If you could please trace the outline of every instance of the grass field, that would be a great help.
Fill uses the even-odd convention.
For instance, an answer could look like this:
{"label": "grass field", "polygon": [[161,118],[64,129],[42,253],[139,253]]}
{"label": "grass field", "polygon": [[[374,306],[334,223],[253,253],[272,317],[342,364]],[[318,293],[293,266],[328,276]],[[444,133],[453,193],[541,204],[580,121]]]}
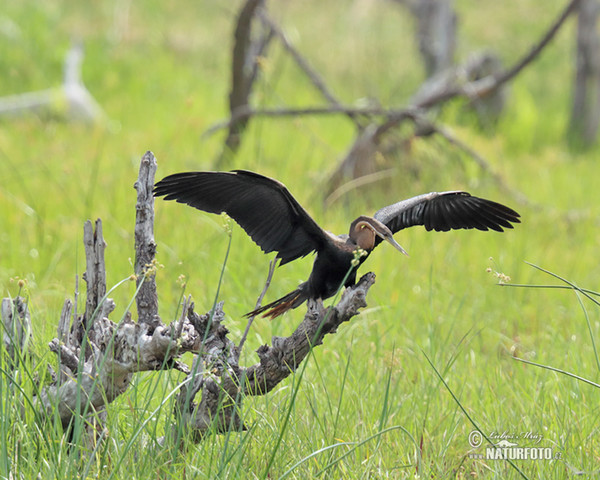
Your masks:
{"label": "grass field", "polygon": [[[323,227],[344,234],[351,219],[407,197],[432,190],[461,189],[511,205],[522,214],[523,224],[504,234],[463,231],[435,235],[416,227],[395,236],[411,255],[408,259],[383,244],[362,268],[378,274],[365,311],[314,351],[302,374],[291,378],[266,397],[245,399],[247,433],[209,436],[178,454],[152,446],[163,433],[172,408],[168,395],[182,378],[174,372],[139,375],[130,389],[108,411],[109,440],[92,453],[68,448],[60,432],[38,426],[27,403],[34,388],[25,377],[15,385],[0,375],[0,478],[387,478],[561,478],[597,472],[600,456],[597,388],[557,372],[518,362],[512,356],[564,370],[598,383],[600,369],[594,345],[600,330],[600,308],[572,291],[498,286],[497,271],[519,284],[563,284],[525,262],[550,270],[582,287],[598,290],[597,253],[600,246],[598,149],[573,153],[566,140],[574,62],[574,22],[572,18],[544,53],[512,83],[506,112],[495,127],[481,131],[461,102],[451,103],[439,117],[461,139],[483,155],[514,189],[523,192],[532,203],[522,206],[476,167],[469,156],[440,139],[416,139],[387,184],[356,192],[325,209],[322,203],[325,180],[354,137],[353,125],[344,117],[253,120],[232,168],[252,169],[280,179]],[[84,82],[112,120],[106,125],[93,126],[65,121],[60,111],[0,121],[0,282],[3,297],[19,294],[18,279],[24,279],[33,320],[38,371],[52,359],[46,346],[55,333],[64,298],[74,295],[75,277],[85,270],[81,230],[86,219],[103,218],[109,284],[113,285],[132,274],[135,181],[141,155],[152,149],[159,162],[158,178],[177,171],[211,169],[225,134],[202,137],[203,130],[226,117],[232,27],[240,2],[10,1],[0,13],[0,96],[59,86],[64,56],[74,38],[85,42]],[[375,97],[388,105],[403,106],[424,79],[409,13],[391,1],[325,2],[272,2],[271,11],[344,104]],[[184,274],[199,311],[207,311],[213,302],[228,240],[220,218],[160,200],[156,205],[156,239],[158,243],[160,313],[166,322],[174,316],[182,289],[177,278]],[[557,15],[565,2],[524,0],[493,2],[459,1],[459,60],[476,50],[495,49],[508,66],[527,51]],[[241,315],[253,307],[267,274],[268,260],[236,225],[220,295],[235,339],[246,327]],[[270,50],[252,101],[259,106],[321,105],[321,98],[278,45]],[[475,424],[485,435],[516,434],[518,446],[550,448],[561,460],[487,460],[468,457],[481,451],[468,445]],[[242,364],[258,361],[254,350],[273,336],[290,334],[305,312],[301,308],[274,321],[258,320],[252,329]],[[294,288],[311,270],[310,258],[279,268],[267,297],[272,300]],[[113,292],[119,318],[135,291],[128,282]],[[542,437],[537,445],[525,432]]]}

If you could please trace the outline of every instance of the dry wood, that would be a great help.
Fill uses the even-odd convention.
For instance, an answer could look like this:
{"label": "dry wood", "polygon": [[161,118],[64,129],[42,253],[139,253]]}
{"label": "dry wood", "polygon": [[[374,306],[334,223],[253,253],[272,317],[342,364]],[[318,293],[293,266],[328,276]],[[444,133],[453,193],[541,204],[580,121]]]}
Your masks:
{"label": "dry wood", "polygon": [[[392,130],[397,128],[406,120],[414,119],[416,114],[421,116],[427,111],[457,97],[465,97],[474,103],[492,97],[492,100],[484,100],[490,105],[503,104],[503,93],[499,90],[517,75],[538,56],[554,37],[569,16],[578,5],[579,0],[572,0],[533,48],[509,68],[501,71],[494,71],[482,77],[473,73],[481,71],[484,65],[489,62],[486,56],[481,56],[478,62],[469,59],[463,67],[445,71],[427,80],[412,99],[408,108],[397,111],[378,124],[373,131],[359,135],[330,177],[327,190],[330,195],[345,181],[364,174],[372,174],[375,170],[374,153],[378,150],[382,137]],[[493,178],[499,178],[494,173]],[[519,194],[520,199],[525,198]]]}
{"label": "dry wood", "polygon": [[598,20],[600,16],[600,2],[596,0],[581,0],[578,14],[576,72],[570,124],[570,131],[572,143],[576,144],[578,142],[584,145],[593,145],[597,138],[598,128],[600,124],[600,37],[598,31]]}
{"label": "dry wood", "polygon": [[[205,136],[223,128],[230,128],[238,122],[245,121],[254,116],[282,117],[287,116],[344,114],[353,119],[371,118],[371,123],[360,129],[356,139],[329,178],[327,192],[330,197],[337,196],[337,191],[344,182],[364,176],[372,178],[378,169],[374,162],[374,155],[380,149],[381,138],[393,129],[397,128],[405,121],[423,117],[429,110],[457,97],[467,97],[486,122],[494,119],[503,108],[505,97],[504,86],[536,58],[550,42],[579,4],[580,0],[571,0],[554,22],[535,45],[509,68],[501,69],[497,58],[485,53],[470,57],[463,65],[443,72],[428,79],[405,108],[388,108],[374,107],[358,108],[341,105],[332,95],[320,77],[310,67],[304,71],[332,105],[301,108],[285,108],[255,109],[245,103],[232,111],[229,120],[215,124],[206,131]],[[447,128],[436,125],[430,120],[426,120],[432,133],[438,133],[456,146],[464,150],[506,190],[510,191],[503,179],[472,148],[450,135]],[[301,68],[309,63],[285,40],[285,35],[263,12],[259,17],[271,26]],[[524,204],[529,202],[521,193],[513,191],[515,198]],[[416,8],[419,2],[409,2],[412,8]],[[421,135],[422,131],[416,129],[414,135]]]}
{"label": "dry wood", "polygon": [[[222,310],[218,307],[212,320],[220,325],[211,336],[211,343],[206,342],[207,356],[203,361],[199,355],[195,360],[192,372],[178,398],[177,409],[178,415],[199,440],[204,432],[213,428],[220,432],[245,429],[243,422],[238,414],[243,397],[247,395],[265,395],[296,370],[305,359],[312,348],[321,344],[326,335],[335,333],[340,325],[358,314],[358,310],[366,305],[366,294],[375,281],[375,275],[367,272],[356,285],[345,290],[337,306],[325,309],[322,303],[312,300],[308,301],[308,311],[302,322],[289,337],[272,337],[272,346],[264,345],[257,350],[260,362],[247,368],[237,367],[238,351],[231,342],[226,339],[227,331],[222,325]],[[207,315],[200,317],[192,312],[187,316],[197,325],[203,325],[208,320]],[[197,392],[202,392],[200,403],[196,405],[191,400]],[[191,391],[187,390],[189,384],[193,385]]]}
{"label": "dry wood", "polygon": [[[252,25],[256,12],[264,2],[264,0],[246,0],[239,13],[234,35],[234,45],[232,59],[232,67],[231,88],[229,96],[229,105],[231,114],[240,108],[248,105],[251,91],[258,72],[258,57],[270,42],[271,34],[267,34],[259,44],[259,48],[253,48],[252,35]],[[241,136],[246,127],[247,119],[239,119],[230,123],[228,134],[224,143],[224,148],[218,161],[221,165],[225,164],[229,157],[238,150],[241,142]]]}
{"label": "dry wood", "polygon": [[[259,68],[259,59],[263,54],[272,39],[276,36],[283,46],[314,86],[331,105],[339,107],[341,104],[329,89],[318,73],[291,43],[283,31],[271,17],[265,12],[263,0],[247,0],[241,9],[239,13],[234,35],[234,45],[232,57],[232,85],[229,97],[230,118],[226,125],[228,132],[221,155],[216,163],[219,168],[223,167],[231,157],[239,148],[242,136],[251,115],[240,115],[239,112],[251,110],[249,99]],[[259,19],[265,28],[265,32],[257,42],[252,40],[252,24],[255,17]],[[354,122],[359,129],[363,128],[366,122],[351,111],[346,111],[347,116]]]}
{"label": "dry wood", "polygon": [[[263,23],[271,29],[271,30],[279,39],[292,58],[323,97],[329,104],[335,107],[341,107],[342,105],[330,90],[321,76],[310,64],[304,57],[292,44],[288,39],[284,32],[277,24],[274,20],[269,17],[265,11],[260,11],[258,16]],[[364,122],[351,111],[344,112],[356,125],[360,129],[364,127]]]}
{"label": "dry wood", "polygon": [[86,271],[82,274],[87,286],[86,293],[86,307],[83,319],[82,326],[83,330],[89,327],[94,321],[95,317],[101,314],[100,310],[105,301],[104,297],[106,293],[106,275],[104,257],[104,252],[106,244],[103,238],[101,220],[97,219],[95,223],[95,230],[90,221],[85,222],[84,227],[84,243],[86,254]]}
{"label": "dry wood", "polygon": [[[163,323],[157,313],[158,301],[138,304],[139,319],[136,323],[127,311],[117,323],[108,318],[115,308],[114,302],[106,296],[105,243],[102,234],[102,221],[96,220],[94,229],[89,221],[83,226],[87,268],[84,277],[87,283],[86,311],[78,315],[72,300],[65,301],[57,327],[57,336],[48,346],[58,356],[59,376],[52,373],[53,383],[42,387],[35,404],[52,419],[56,414],[66,429],[76,416],[84,417],[86,440],[103,438],[109,433],[104,427],[107,406],[127,390],[135,373],[143,371],[177,369],[187,374],[176,397],[175,416],[165,438],[188,433],[199,442],[207,430],[214,429],[220,432],[245,428],[239,413],[245,395],[264,395],[286,378],[305,360],[310,349],[322,343],[324,336],[335,332],[340,324],[351,319],[365,303],[365,295],[375,279],[373,274],[366,274],[355,287],[346,289],[340,303],[325,310],[321,302],[309,301],[307,314],[295,331],[287,338],[273,337],[272,346],[264,345],[258,349],[259,363],[248,367],[239,366],[239,349],[229,337],[222,301],[212,311],[203,315],[196,313],[191,298],[184,299],[181,316],[169,325]],[[157,165],[153,153],[147,152],[142,159],[136,188],[138,193],[136,224],[136,269],[156,264],[153,231],[154,212],[151,191]],[[2,303],[2,319],[10,332],[23,323],[15,323],[14,318],[29,319],[25,303],[20,299],[15,300],[17,318],[13,313],[13,302],[5,298]],[[139,285],[139,292],[147,288],[144,298],[157,299],[155,282],[146,281]],[[178,359],[185,351],[194,354],[192,368],[182,364]],[[19,334],[14,339],[26,337]]]}
{"label": "dry wood", "polygon": [[136,284],[138,288],[136,299],[139,322],[154,325],[158,320],[158,300],[155,277],[156,269],[155,257],[156,251],[156,244],[154,240],[154,198],[152,192],[156,168],[156,160],[152,152],[147,152],[142,159],[138,179],[133,186],[137,192],[135,236],[135,264]]}
{"label": "dry wood", "polygon": [[453,8],[453,0],[421,0],[412,5],[411,9],[417,20],[417,38],[420,52],[424,60],[427,78],[449,69],[453,62],[456,40],[456,28],[457,18]]}
{"label": "dry wood", "polygon": [[28,347],[32,339],[32,334],[30,314],[25,299],[19,296],[13,299],[3,298],[1,305],[1,318],[3,326],[3,339],[4,349],[11,361],[11,365],[15,365],[27,353]]}

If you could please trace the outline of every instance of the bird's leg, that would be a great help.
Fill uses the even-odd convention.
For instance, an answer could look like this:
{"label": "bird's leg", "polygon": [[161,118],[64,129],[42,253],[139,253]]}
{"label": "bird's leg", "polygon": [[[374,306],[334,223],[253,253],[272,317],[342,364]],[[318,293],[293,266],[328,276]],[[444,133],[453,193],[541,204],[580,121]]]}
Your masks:
{"label": "bird's leg", "polygon": [[[276,267],[279,259],[277,257],[270,261],[268,273],[264,288],[258,298],[256,303],[255,310],[259,308],[266,293],[270,285]],[[238,355],[240,355],[244,344],[246,340],[250,328],[256,315],[253,315],[248,318],[248,322],[243,335],[238,346]]]}

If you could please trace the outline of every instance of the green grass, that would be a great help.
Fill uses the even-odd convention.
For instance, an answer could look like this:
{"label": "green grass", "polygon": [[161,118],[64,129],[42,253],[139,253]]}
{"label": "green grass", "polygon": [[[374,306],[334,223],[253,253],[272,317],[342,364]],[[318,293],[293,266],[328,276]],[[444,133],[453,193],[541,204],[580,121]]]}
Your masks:
{"label": "green grass", "polygon": [[[479,130],[460,102],[449,105],[440,116],[456,135],[481,153],[508,182],[531,200],[532,206],[521,206],[475,167],[471,159],[440,139],[415,139],[390,181],[355,193],[324,210],[322,202],[326,178],[353,139],[353,126],[343,117],[253,120],[233,168],[253,169],[280,179],[325,229],[344,234],[351,218],[424,191],[462,188],[516,207],[524,223],[506,234],[467,232],[432,234],[415,227],[396,236],[412,256],[405,258],[383,244],[362,269],[377,272],[377,282],[369,292],[367,309],[313,352],[304,369],[265,397],[244,399],[247,432],[212,436],[180,453],[154,445],[171,419],[172,393],[183,378],[176,372],[144,374],[109,408],[107,426],[111,436],[92,453],[68,447],[57,426],[39,423],[27,402],[34,394],[33,374],[42,375],[45,362],[54,362],[46,346],[55,333],[64,298],[74,295],[75,279],[85,268],[82,244],[83,221],[102,217],[106,242],[109,286],[132,274],[135,181],[141,155],[152,149],[159,161],[158,177],[185,169],[209,169],[220,149],[224,133],[202,138],[202,131],[226,116],[232,24],[239,2],[88,2],[9,2],[0,16],[0,96],[60,85],[63,57],[72,38],[81,38],[86,46],[83,80],[113,121],[107,126],[92,127],[66,122],[55,115],[0,120],[0,282],[3,297],[18,294],[17,278],[26,279],[34,328],[36,363],[27,359],[13,381],[0,374],[0,477],[44,478],[216,478],[414,478],[492,478],[522,478],[507,462],[470,459],[468,437],[475,422],[484,433],[529,431],[543,436],[542,445],[562,454],[562,461],[514,461],[528,478],[560,478],[597,469],[599,451],[597,389],[558,372],[512,360],[511,355],[599,382],[600,376],[592,337],[598,342],[600,308],[563,290],[499,287],[493,272],[503,272],[518,284],[560,283],[525,263],[537,264],[583,287],[597,290],[598,212],[598,152],[571,153],[565,142],[573,71],[573,19],[536,62],[513,82],[505,114],[494,130]],[[271,3],[273,14],[343,103],[374,96],[391,105],[403,105],[419,85],[423,75],[408,14],[390,2],[326,2]],[[198,311],[207,311],[214,300],[228,242],[220,218],[174,204],[156,203],[160,308],[164,321],[174,318],[181,289],[178,277],[184,274]],[[565,2],[524,0],[493,2],[456,1],[460,17],[458,55],[461,60],[472,51],[493,47],[508,66],[531,47]],[[233,338],[239,338],[246,324],[241,315],[252,308],[268,271],[268,260],[236,225],[220,291]],[[321,105],[322,100],[279,46],[271,48],[253,100],[259,106]],[[289,334],[305,312],[300,309],[272,322],[257,319],[248,338],[242,363],[256,363],[255,349],[275,335]],[[277,269],[267,300],[288,292],[309,275],[310,258]],[[135,291],[128,281],[113,292],[119,319]]]}

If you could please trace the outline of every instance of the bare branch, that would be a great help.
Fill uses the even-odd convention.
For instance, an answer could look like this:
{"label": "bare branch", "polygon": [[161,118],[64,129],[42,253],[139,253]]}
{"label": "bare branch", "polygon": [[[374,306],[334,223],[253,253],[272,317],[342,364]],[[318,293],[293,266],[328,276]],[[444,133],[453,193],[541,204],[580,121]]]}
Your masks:
{"label": "bare branch", "polygon": [[230,119],[215,124],[208,128],[203,134],[203,136],[211,135],[221,129],[229,127],[231,123],[245,118],[256,117],[289,117],[304,116],[327,115],[337,115],[342,114],[355,117],[359,116],[374,117],[394,118],[408,112],[413,111],[413,107],[397,109],[384,109],[380,107],[357,107],[341,105],[333,105],[329,106],[318,106],[298,108],[275,108],[255,109],[249,106],[242,107],[236,110]]}
{"label": "bare branch", "polygon": [[322,106],[302,108],[268,109],[254,109],[246,105],[235,110],[228,121],[220,122],[210,127],[203,135],[209,135],[220,129],[228,127],[234,122],[254,116],[279,117],[286,116],[317,115],[343,114],[349,116],[384,116],[386,121],[378,127],[378,137],[406,119],[415,111],[425,110],[459,96],[463,96],[472,99],[487,95],[513,78],[535,59],[554,37],[569,16],[577,6],[580,0],[572,0],[549,29],[527,54],[516,62],[512,67],[494,75],[488,75],[482,78],[466,83],[460,83],[458,77],[454,79],[454,84],[445,84],[440,88],[435,88],[427,95],[423,95],[409,106],[404,108],[383,109],[378,107],[357,108],[338,104],[329,106]]}
{"label": "bare branch", "polygon": [[528,65],[535,60],[542,51],[550,42],[558,32],[566,20],[579,6],[581,0],[571,0],[567,6],[547,31],[543,37],[532,47],[529,53],[525,56],[511,68],[495,77],[495,84],[494,88],[513,79],[517,75]]}
{"label": "bare branch", "polygon": [[257,78],[260,71],[261,62],[258,60],[265,55],[268,47],[275,36],[274,32],[270,29],[268,29],[262,33],[258,41],[252,42],[251,47],[252,51],[248,57],[254,59],[251,70],[248,76],[248,81],[252,86]]}
{"label": "bare branch", "polygon": [[484,96],[511,80],[517,75],[538,56],[554,37],[569,16],[574,12],[578,5],[580,0],[571,0],[567,6],[538,42],[532,47],[530,51],[511,67],[495,75],[491,75],[464,85],[457,85],[430,97],[413,106],[426,109],[449,100],[458,96],[464,96],[472,99]]}
{"label": "bare branch", "polygon": [[244,395],[265,395],[297,369],[300,364],[305,360],[311,349],[321,344],[326,335],[334,333],[340,325],[358,314],[359,309],[366,306],[365,296],[368,290],[375,282],[375,275],[367,272],[356,285],[345,290],[337,306],[325,309],[320,301],[309,300],[307,313],[301,323],[289,337],[272,337],[272,346],[264,345],[256,350],[261,362],[250,367],[241,369],[230,365],[228,369],[213,368],[214,375],[197,374],[197,392],[202,394],[200,405],[189,407],[195,412],[186,415],[194,420],[192,425],[196,440],[200,440],[204,432],[213,427],[222,432],[245,428],[239,414],[239,406]]}
{"label": "bare branch", "polygon": [[359,128],[362,126],[360,122],[352,112],[344,109],[341,104],[329,89],[316,70],[312,68],[306,59],[301,54],[290,42],[285,34],[277,24],[269,17],[265,11],[259,11],[258,16],[263,23],[270,28],[279,39],[284,47],[290,54],[299,67],[322,95],[331,105],[342,109],[341,111],[347,115],[350,119],[354,121]]}
{"label": "bare branch", "polygon": [[[264,395],[274,388],[277,384],[289,376],[302,362],[311,349],[322,343],[325,336],[334,333],[340,325],[358,314],[358,310],[366,306],[366,294],[375,281],[375,274],[367,273],[358,281],[356,285],[345,290],[340,301],[336,306],[324,309],[322,303],[309,299],[308,311],[303,321],[290,336],[285,338],[273,337],[271,346],[264,345],[257,350],[261,362],[246,369],[244,373],[244,390],[247,395]],[[230,379],[223,382],[223,389],[228,390]]]}
{"label": "bare branch", "polygon": [[[411,107],[395,111],[380,123],[373,132],[368,132],[358,136],[353,145],[330,177],[329,184],[329,192],[337,189],[342,181],[347,178],[355,178],[360,175],[373,173],[374,157],[383,136],[406,120],[414,120],[418,118],[424,118],[422,112],[456,97],[463,96],[475,101],[488,96],[496,92],[505,84],[536,58],[553,37],[571,12],[579,0],[572,0],[562,14],[530,52],[508,69],[501,72],[487,75],[482,78],[466,81],[464,77],[469,78],[467,68],[471,70],[478,66],[478,62],[467,62],[464,67],[466,75],[460,75],[462,68],[457,68],[433,77],[426,82],[413,98]],[[482,56],[479,61],[485,61],[486,57]],[[521,201],[524,196],[517,195]],[[351,171],[351,175],[346,174]]]}

